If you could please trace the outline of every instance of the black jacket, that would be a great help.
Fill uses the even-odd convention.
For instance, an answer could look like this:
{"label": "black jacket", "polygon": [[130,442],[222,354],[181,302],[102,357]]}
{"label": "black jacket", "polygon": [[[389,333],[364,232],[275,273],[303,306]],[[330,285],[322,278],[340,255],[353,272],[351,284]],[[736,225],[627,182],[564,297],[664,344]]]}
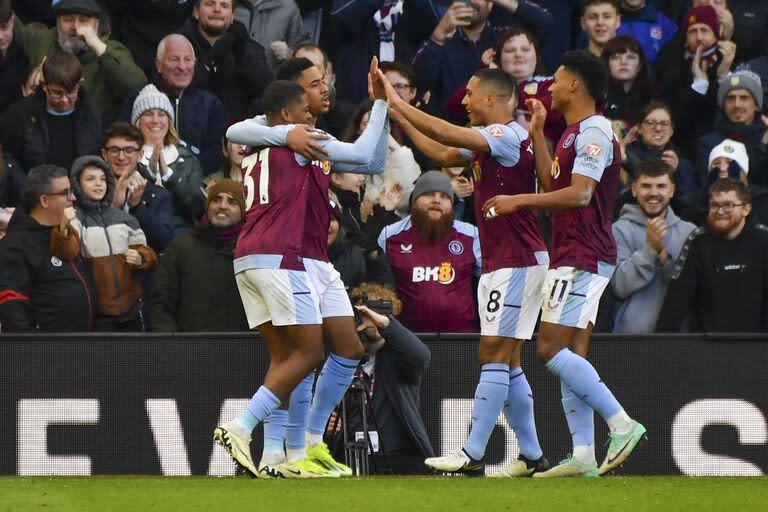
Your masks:
{"label": "black jacket", "polygon": [[379,250],[375,251],[367,251],[360,246],[354,243],[352,239],[348,237],[344,229],[340,229],[339,235],[336,241],[328,250],[329,260],[340,274],[346,288],[353,288],[364,282],[374,282],[394,285],[394,279],[390,268],[383,252]]}
{"label": "black jacket", "polygon": [[768,332],[768,228],[759,224],[747,225],[739,235],[731,240],[715,235],[702,228],[693,231],[681,250],[655,330],[663,332],[678,332],[682,329],[691,332]]}
{"label": "black jacket", "polygon": [[252,99],[260,99],[265,88],[273,79],[273,72],[267,62],[264,47],[250,39],[244,26],[236,20],[230,27],[227,33],[212,46],[203,36],[198,29],[198,22],[191,16],[178,31],[192,42],[197,58],[194,79],[195,85],[216,95],[223,101],[226,112],[230,119],[242,119],[248,112],[248,106]]}
{"label": "black jacket", "polygon": [[7,235],[0,240],[0,329],[4,332],[42,331],[47,332],[86,332],[92,330],[94,317],[95,291],[87,267],[78,255],[71,262],[52,255],[52,228],[41,225],[24,212],[22,208],[17,208],[9,223]]}
{"label": "black jacket", "polygon": [[139,203],[134,207],[129,207],[128,212],[137,219],[146,236],[148,245],[159,254],[163,252],[174,236],[174,211],[173,194],[167,189],[156,185],[147,171],[140,166],[140,172],[147,180],[146,188]]}
{"label": "black jacket", "polygon": [[0,170],[0,207],[16,207],[20,205],[26,179],[26,175],[11,156],[7,154],[2,154],[0,161],[4,163]]}
{"label": "black jacket", "polygon": [[[46,100],[44,93],[40,88],[36,93],[18,102],[3,113],[0,119],[0,135],[5,151],[12,154],[26,172],[39,165],[51,162],[51,152],[49,146],[49,135],[47,123]],[[102,118],[85,89],[81,87],[77,99],[75,111],[70,115],[74,116],[76,156],[82,155],[99,154],[102,141]]]}
{"label": "black jacket", "polygon": [[1,54],[0,57],[0,113],[22,98],[21,89],[21,84],[25,82],[29,69],[29,63],[19,46],[15,43],[11,43],[4,58]]}
{"label": "black jacket", "polygon": [[248,326],[236,282],[233,268],[235,240],[228,244],[221,242],[210,227],[198,226],[192,233],[175,238],[166,249],[158,263],[150,312],[153,329],[160,332],[249,331]]}

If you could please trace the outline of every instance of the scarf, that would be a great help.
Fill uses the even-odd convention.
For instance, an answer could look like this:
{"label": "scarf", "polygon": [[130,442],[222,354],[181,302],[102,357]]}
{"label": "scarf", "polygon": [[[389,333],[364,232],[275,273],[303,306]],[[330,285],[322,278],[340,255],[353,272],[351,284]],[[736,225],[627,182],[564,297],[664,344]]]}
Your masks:
{"label": "scarf", "polygon": [[395,35],[394,30],[400,16],[403,12],[403,0],[385,0],[381,8],[373,14],[374,21],[379,31],[379,38],[380,42],[379,53],[379,60],[383,62],[390,62],[395,60],[395,52],[394,41]]}
{"label": "scarf", "polygon": [[242,221],[229,228],[222,229],[211,226],[210,222],[207,215],[203,215],[200,224],[210,230],[223,245],[228,245],[236,241],[243,226]]}

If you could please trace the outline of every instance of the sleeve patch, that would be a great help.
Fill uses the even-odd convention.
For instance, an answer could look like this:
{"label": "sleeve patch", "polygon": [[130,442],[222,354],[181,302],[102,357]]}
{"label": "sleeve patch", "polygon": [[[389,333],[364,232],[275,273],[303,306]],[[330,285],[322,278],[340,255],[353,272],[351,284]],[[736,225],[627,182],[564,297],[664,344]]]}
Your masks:
{"label": "sleeve patch", "polygon": [[496,138],[501,138],[503,135],[503,130],[501,127],[497,126],[491,126],[488,131],[490,135]]}
{"label": "sleeve patch", "polygon": [[590,157],[594,158],[598,157],[601,153],[602,149],[600,145],[596,143],[592,143],[588,145],[586,149],[587,153]]}

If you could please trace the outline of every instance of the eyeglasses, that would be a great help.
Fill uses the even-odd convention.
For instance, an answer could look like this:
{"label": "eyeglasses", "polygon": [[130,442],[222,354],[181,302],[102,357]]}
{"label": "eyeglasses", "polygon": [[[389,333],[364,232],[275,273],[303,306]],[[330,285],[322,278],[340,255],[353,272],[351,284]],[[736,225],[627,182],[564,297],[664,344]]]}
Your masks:
{"label": "eyeglasses", "polygon": [[661,128],[666,129],[670,127],[672,122],[668,121],[657,121],[645,119],[642,123],[652,129],[656,128],[657,126]]}
{"label": "eyeglasses", "polygon": [[412,88],[413,86],[409,84],[401,83],[395,83],[391,86],[397,91],[401,91]]}
{"label": "eyeglasses", "polygon": [[72,100],[77,97],[79,91],[80,85],[78,84],[70,91],[66,91],[58,89],[53,89],[49,86],[45,85],[45,91],[48,96],[52,99],[56,99],[56,100],[65,98]]}
{"label": "eyeglasses", "polygon": [[58,192],[53,192],[44,194],[44,195],[53,196],[59,196],[66,197],[73,196],[74,194],[71,188],[67,188]]}
{"label": "eyeglasses", "polygon": [[104,148],[106,153],[113,157],[118,156],[121,151],[125,156],[131,157],[141,150],[135,147],[126,147],[111,146]]}
{"label": "eyeglasses", "polygon": [[729,213],[733,211],[736,206],[742,206],[748,203],[730,203],[732,202],[720,203],[710,202],[709,207],[709,211],[714,212],[718,212],[722,209],[725,213]]}

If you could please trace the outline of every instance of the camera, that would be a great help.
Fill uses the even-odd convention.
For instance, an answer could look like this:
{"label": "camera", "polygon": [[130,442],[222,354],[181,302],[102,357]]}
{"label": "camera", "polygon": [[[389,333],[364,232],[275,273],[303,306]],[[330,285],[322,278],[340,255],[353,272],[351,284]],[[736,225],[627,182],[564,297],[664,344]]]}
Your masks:
{"label": "camera", "polygon": [[[353,305],[359,305],[361,304],[367,307],[374,312],[384,315],[393,315],[393,302],[389,300],[373,299],[369,300],[366,294],[361,295],[351,296],[350,299]],[[353,307],[353,310],[356,326],[360,326],[363,322],[363,317],[360,311]]]}

